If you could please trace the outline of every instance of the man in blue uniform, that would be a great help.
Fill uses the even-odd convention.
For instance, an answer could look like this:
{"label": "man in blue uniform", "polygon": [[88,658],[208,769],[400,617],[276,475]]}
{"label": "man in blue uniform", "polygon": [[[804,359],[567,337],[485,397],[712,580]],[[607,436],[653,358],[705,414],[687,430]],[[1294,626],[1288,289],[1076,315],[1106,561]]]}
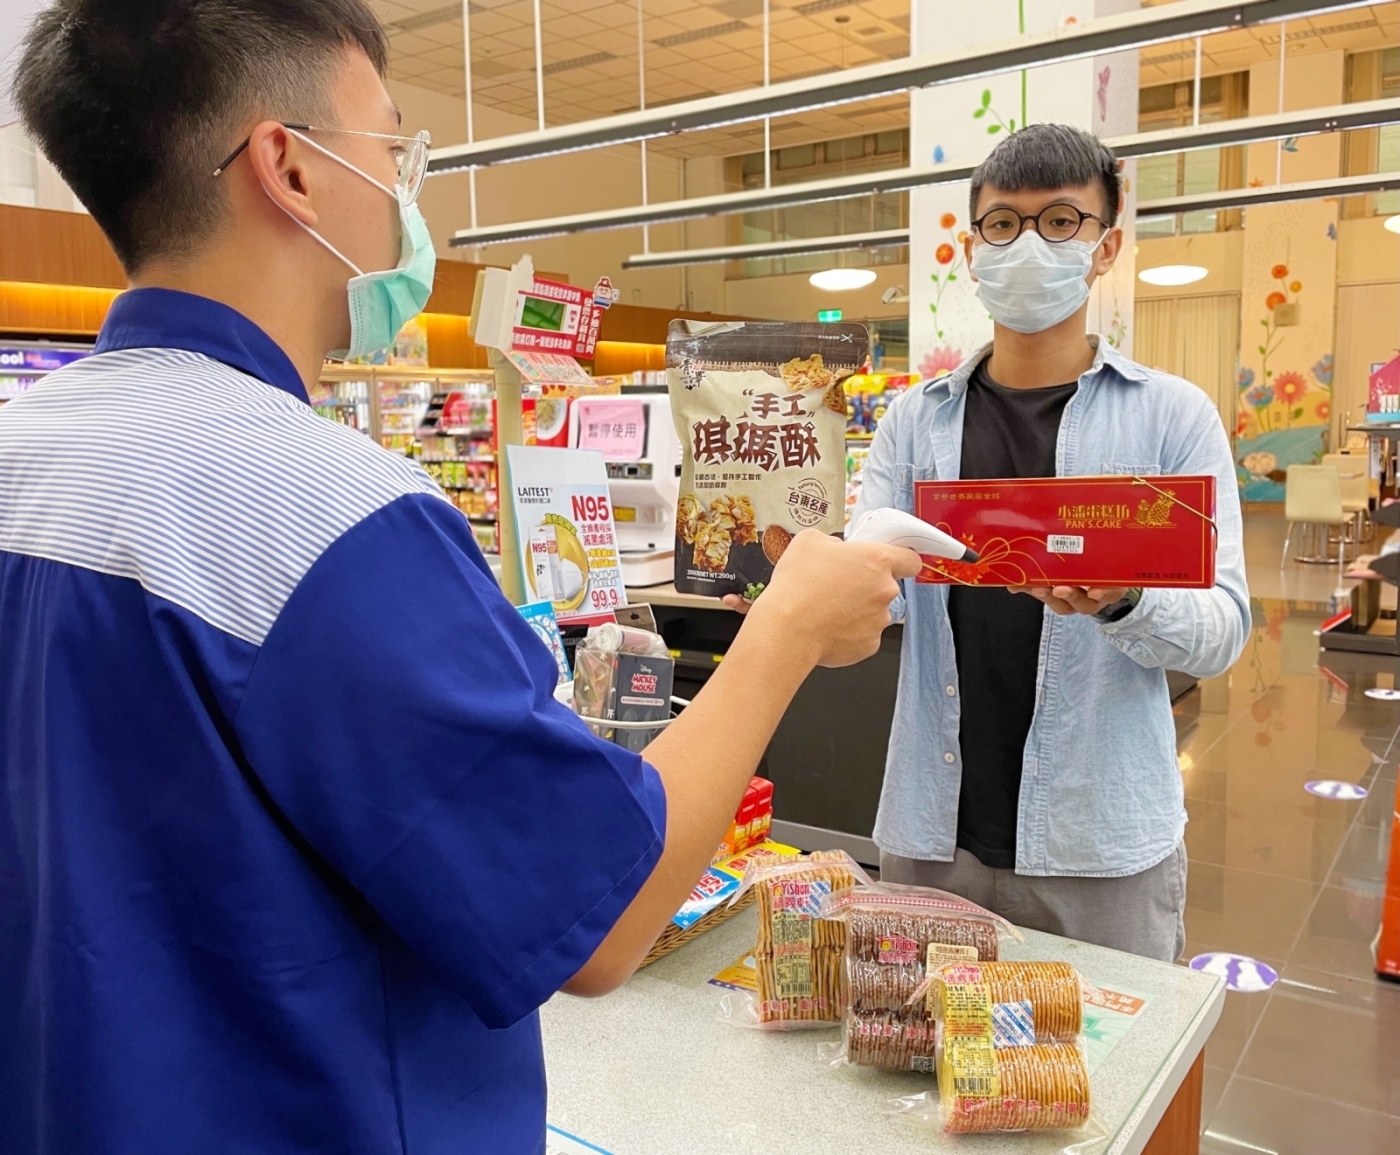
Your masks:
{"label": "man in blue uniform", "polygon": [[644,759],[598,739],[553,699],[554,660],[498,591],[463,519],[418,468],[314,414],[305,401],[328,351],[358,352],[386,345],[431,289],[433,251],[415,204],[427,142],[405,137],[383,85],[385,38],[364,0],[61,0],[38,17],[15,86],[27,126],[109,238],[135,286],[114,303],[92,355],[0,410],[0,1149],[16,1153],[540,1153],[546,1089],[536,1009],[558,990],[601,995],[626,979],[704,869],[785,706],[813,665],[850,663],[874,652],[898,584],[919,566],[910,552],[799,534],[709,686]]}

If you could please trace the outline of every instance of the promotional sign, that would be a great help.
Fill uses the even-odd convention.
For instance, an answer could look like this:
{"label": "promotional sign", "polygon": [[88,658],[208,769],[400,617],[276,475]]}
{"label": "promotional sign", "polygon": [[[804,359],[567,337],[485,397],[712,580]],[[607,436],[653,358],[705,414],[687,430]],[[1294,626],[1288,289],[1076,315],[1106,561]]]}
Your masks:
{"label": "promotional sign", "polygon": [[640,399],[614,399],[602,402],[580,398],[576,403],[578,410],[578,448],[600,452],[607,461],[623,462],[640,460],[645,452],[647,431],[645,405]]}
{"label": "promotional sign", "polygon": [[10,373],[31,372],[45,373],[56,370],[91,355],[92,350],[46,348],[42,347],[0,347],[0,372]]}
{"label": "promotional sign", "polygon": [[981,557],[974,564],[927,557],[919,582],[989,586],[1045,586],[1209,588],[1215,583],[1215,479],[1210,475],[1133,477],[1114,476],[914,483],[916,516],[975,549]]}
{"label": "promotional sign", "polygon": [[571,355],[556,353],[546,353],[514,351],[508,354],[508,358],[521,374],[527,384],[543,388],[574,387],[579,389],[592,385],[592,380],[587,373]]}
{"label": "promotional sign", "polygon": [[595,292],[535,277],[529,288],[517,295],[512,341],[512,347],[515,351],[557,353],[568,356],[592,358],[596,344],[601,318],[601,309]]}
{"label": "promotional sign", "polygon": [[591,625],[613,620],[613,611],[626,603],[604,459],[598,452],[523,446],[506,446],[527,596],[533,601],[550,601],[561,626]]}

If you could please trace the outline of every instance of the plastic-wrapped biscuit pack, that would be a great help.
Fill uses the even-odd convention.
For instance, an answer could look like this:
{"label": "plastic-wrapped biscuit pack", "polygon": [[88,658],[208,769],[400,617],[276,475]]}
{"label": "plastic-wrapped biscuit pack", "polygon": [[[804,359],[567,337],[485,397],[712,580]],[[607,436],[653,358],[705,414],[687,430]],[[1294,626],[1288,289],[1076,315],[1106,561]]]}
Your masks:
{"label": "plastic-wrapped biscuit pack", "polygon": [[757,982],[757,1024],[776,1027],[840,1023],[845,1004],[844,957],[846,942],[846,925],[820,916],[827,902],[870,880],[845,852],[834,851],[752,864],[743,884],[756,889],[758,912],[758,935],[754,953]]}
{"label": "plastic-wrapped biscuit pack", "polygon": [[946,965],[933,975],[930,993],[939,1035],[936,1060],[943,1127],[948,1133],[1077,1129],[1089,1122],[1090,1085],[1082,1035],[1082,988],[1079,974],[1065,962],[989,962]]}
{"label": "plastic-wrapped biscuit pack", "polygon": [[881,887],[855,890],[828,902],[827,913],[845,923],[848,1003],[845,1019],[845,1062],[891,1070],[933,1072],[935,1059],[935,1025],[926,994],[928,969],[953,961],[992,961],[998,957],[999,937],[1015,935],[1013,928],[986,910],[956,896],[923,888]]}

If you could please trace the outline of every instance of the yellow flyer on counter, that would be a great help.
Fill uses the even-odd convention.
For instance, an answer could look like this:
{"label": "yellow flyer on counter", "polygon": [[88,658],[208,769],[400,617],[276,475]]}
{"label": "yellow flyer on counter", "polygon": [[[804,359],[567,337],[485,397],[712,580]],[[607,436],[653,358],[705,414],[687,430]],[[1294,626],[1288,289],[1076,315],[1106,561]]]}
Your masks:
{"label": "yellow flyer on counter", "polygon": [[757,992],[756,960],[752,952],[747,954],[726,967],[708,981],[710,984],[738,991]]}

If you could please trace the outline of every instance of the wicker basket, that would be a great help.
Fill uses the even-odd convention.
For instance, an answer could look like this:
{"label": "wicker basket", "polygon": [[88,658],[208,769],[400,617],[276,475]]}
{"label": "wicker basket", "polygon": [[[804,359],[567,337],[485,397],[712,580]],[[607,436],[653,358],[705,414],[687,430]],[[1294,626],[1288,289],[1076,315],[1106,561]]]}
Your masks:
{"label": "wicker basket", "polygon": [[742,894],[734,903],[723,903],[683,930],[672,922],[667,926],[640,965],[644,967],[671,953],[700,935],[728,920],[754,901],[755,892],[751,889]]}

